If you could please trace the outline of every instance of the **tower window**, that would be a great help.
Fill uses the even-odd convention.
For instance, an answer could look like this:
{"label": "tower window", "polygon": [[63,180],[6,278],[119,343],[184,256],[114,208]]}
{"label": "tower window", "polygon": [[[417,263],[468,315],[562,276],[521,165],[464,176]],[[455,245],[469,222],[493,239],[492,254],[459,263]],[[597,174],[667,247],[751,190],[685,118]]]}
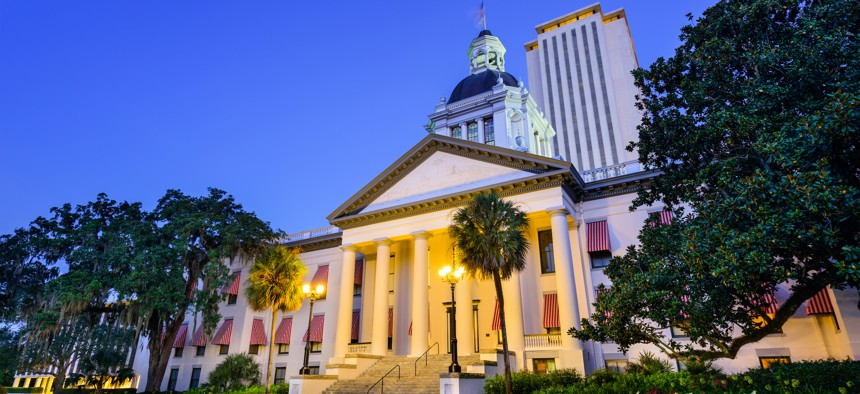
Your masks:
{"label": "tower window", "polygon": [[458,125],[457,127],[453,127],[451,130],[451,136],[454,138],[462,139],[462,132],[460,127]]}
{"label": "tower window", "polygon": [[478,129],[477,124],[476,122],[472,122],[467,125],[467,132],[468,140],[473,142],[477,142],[478,140]]}
{"label": "tower window", "polygon": [[482,121],[484,122],[484,127],[485,143],[489,145],[495,145],[494,124],[493,118],[486,118]]}

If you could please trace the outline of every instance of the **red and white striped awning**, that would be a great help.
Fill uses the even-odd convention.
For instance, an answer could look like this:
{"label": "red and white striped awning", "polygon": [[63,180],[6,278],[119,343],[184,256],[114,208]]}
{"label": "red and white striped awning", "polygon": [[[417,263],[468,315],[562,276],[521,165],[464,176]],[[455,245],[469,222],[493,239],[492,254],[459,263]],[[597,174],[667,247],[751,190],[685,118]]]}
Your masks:
{"label": "red and white striped awning", "polygon": [[204,333],[203,325],[201,324],[196,330],[191,342],[189,346],[206,346],[208,341],[207,337]]}
{"label": "red and white striped awning", "polygon": [[603,221],[599,221],[587,223],[587,252],[591,253],[592,252],[611,251],[610,241],[607,222],[604,219]]}
{"label": "red and white striped awning", "polygon": [[[760,306],[762,311],[766,314],[772,315],[777,313],[778,308],[778,304],[775,298],[773,293],[766,293],[762,298],[762,302]],[[759,306],[757,301],[754,299],[750,299],[750,303],[754,306]],[[751,311],[751,314],[757,315],[757,311]]]}
{"label": "red and white striped awning", "polygon": [[187,335],[188,325],[187,323],[182,324],[176,336],[173,344],[173,348],[183,348],[185,345]]}
{"label": "red and white striped awning", "polygon": [[226,285],[224,289],[224,293],[234,295],[238,295],[240,287],[240,272],[234,273],[231,281]]}
{"label": "red and white striped awning", "polygon": [[277,329],[274,344],[290,344],[290,340],[292,328],[292,317],[287,317],[282,319]]}
{"label": "red and white striped awning", "polygon": [[213,338],[212,343],[214,345],[229,345],[231,338],[233,323],[233,319],[224,320],[224,321],[219,329]]}
{"label": "red and white striped awning", "polygon": [[825,287],[808,300],[806,310],[806,315],[825,314],[832,314],[834,311],[830,298],[828,288]]}
{"label": "red and white striped awning", "polygon": [[354,280],[354,284],[360,286],[362,285],[363,272],[364,262],[363,260],[359,260],[355,262]]}
{"label": "red and white striped awning", "polygon": [[660,223],[666,225],[671,224],[673,218],[673,214],[672,211],[663,210],[665,211],[659,211],[659,219]]}
{"label": "red and white striped awning", "polygon": [[546,328],[560,328],[559,317],[559,308],[557,298],[557,294],[553,293],[551,294],[544,294],[544,304],[543,327]]}
{"label": "red and white striped awning", "polygon": [[[680,301],[685,304],[689,304],[690,300],[690,296],[685,294],[685,295],[680,296]],[[681,309],[680,315],[685,319],[689,319],[690,317],[689,315],[682,310]]]}
{"label": "red and white striped awning", "polygon": [[351,338],[353,340],[359,340],[360,316],[360,310],[354,310],[352,315]]}
{"label": "red and white striped awning", "polygon": [[496,299],[495,308],[492,322],[491,327],[492,330],[500,330],[501,328],[500,312],[499,303],[498,299]]}
{"label": "red and white striped awning", "polygon": [[326,288],[326,294],[328,289],[327,280],[328,280],[329,266],[327,265],[323,265],[318,267],[312,280],[311,283],[312,288],[314,288],[318,285],[323,284]]}
{"label": "red and white striped awning", "polygon": [[263,320],[259,319],[254,319],[253,321],[251,333],[250,345],[260,345],[264,346],[267,345],[267,338],[263,322]]}
{"label": "red and white striped awning", "polygon": [[388,312],[388,336],[389,338],[393,337],[393,307],[389,307]]}
{"label": "red and white striped awning", "polygon": [[[310,330],[310,342],[322,342],[323,338],[324,322],[325,315],[315,315],[312,320]],[[308,342],[308,332],[306,332],[303,338],[303,342]]]}

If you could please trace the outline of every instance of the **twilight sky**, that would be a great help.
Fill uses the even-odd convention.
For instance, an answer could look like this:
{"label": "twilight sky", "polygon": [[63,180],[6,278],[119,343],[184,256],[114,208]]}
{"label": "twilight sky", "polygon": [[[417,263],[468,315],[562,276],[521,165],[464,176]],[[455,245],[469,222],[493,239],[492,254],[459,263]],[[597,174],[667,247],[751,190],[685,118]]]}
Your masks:
{"label": "twilight sky", "polygon": [[[468,72],[467,46],[480,30],[473,19],[480,0],[303,2],[267,1],[80,1],[0,0],[0,233],[8,233],[63,203],[83,204],[102,192],[117,200],[141,201],[150,210],[169,187],[200,196],[210,185],[228,191],[247,209],[289,233],[327,225],[325,217],[427,134],[422,127],[440,97],[446,96]],[[603,12],[625,7],[640,66],[646,67],[659,57],[672,55],[687,13],[697,16],[715,0],[602,1]],[[524,44],[537,38],[534,26],[589,5],[591,1],[540,1],[522,2],[487,0],[488,28],[507,46],[506,70],[527,83]]]}

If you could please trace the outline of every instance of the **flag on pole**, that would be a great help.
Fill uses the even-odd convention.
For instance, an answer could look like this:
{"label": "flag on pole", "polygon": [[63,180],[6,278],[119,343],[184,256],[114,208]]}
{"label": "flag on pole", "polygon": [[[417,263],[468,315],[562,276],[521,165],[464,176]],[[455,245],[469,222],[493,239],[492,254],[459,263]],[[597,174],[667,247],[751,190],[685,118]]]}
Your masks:
{"label": "flag on pole", "polygon": [[477,26],[482,28],[482,30],[486,30],[486,19],[485,12],[484,1],[482,0],[480,7],[476,13],[476,18],[475,22]]}

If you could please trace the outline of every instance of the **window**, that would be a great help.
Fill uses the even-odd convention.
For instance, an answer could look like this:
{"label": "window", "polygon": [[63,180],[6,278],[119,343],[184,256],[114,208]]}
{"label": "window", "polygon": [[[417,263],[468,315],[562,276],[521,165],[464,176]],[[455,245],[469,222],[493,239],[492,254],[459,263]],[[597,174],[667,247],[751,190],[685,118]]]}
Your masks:
{"label": "window", "polygon": [[228,354],[229,349],[229,345],[220,345],[219,350],[219,355],[224,355]]}
{"label": "window", "polygon": [[183,355],[183,348],[175,348],[174,351],[174,357],[177,358],[181,358]]}
{"label": "window", "polygon": [[621,373],[625,371],[628,363],[627,360],[605,360],[605,369],[608,370],[613,371],[617,373]]}
{"label": "window", "polygon": [[496,330],[497,334],[497,344],[499,344],[499,345],[503,344],[503,340],[502,331],[500,330]]}
{"label": "window", "polygon": [[555,363],[555,359],[551,358],[544,358],[542,359],[533,359],[533,367],[534,373],[540,375],[544,375],[551,371],[556,371]]}
{"label": "window", "polygon": [[388,350],[392,350],[393,346],[393,339],[390,335],[387,339],[387,348]]}
{"label": "window", "polygon": [[204,346],[197,346],[196,349],[196,356],[204,356],[206,347]]}
{"label": "window", "polygon": [[462,139],[462,134],[461,129],[458,125],[457,127],[453,127],[451,130],[451,136],[454,138]]}
{"label": "window", "polygon": [[176,390],[176,385],[178,377],[178,372],[180,371],[176,368],[172,368],[170,372],[167,389],[168,391],[172,391]]}
{"label": "window", "polygon": [[389,263],[389,292],[392,293],[394,292],[395,284],[395,273],[394,260],[394,256],[393,254],[390,258]]}
{"label": "window", "polygon": [[274,379],[273,383],[276,385],[282,384],[285,382],[286,368],[287,367],[276,367],[275,370]]}
{"label": "window", "polygon": [[322,342],[311,342],[310,345],[310,351],[313,353],[317,353],[321,352],[322,348]]}
{"label": "window", "polygon": [[238,296],[235,294],[228,294],[227,299],[227,305],[234,305],[238,302],[237,301]]}
{"label": "window", "polygon": [[606,251],[601,251],[599,252],[595,252],[589,253],[591,261],[592,268],[596,269],[597,268],[603,268],[609,265],[610,260],[612,256],[610,252]]}
{"label": "window", "polygon": [[765,369],[778,364],[787,364],[791,363],[790,357],[784,356],[776,356],[774,357],[759,357],[760,365]]}
{"label": "window", "polygon": [[192,371],[191,378],[189,386],[190,389],[198,388],[199,386],[200,380],[201,368],[193,368]]}
{"label": "window", "polygon": [[319,366],[317,365],[309,365],[310,374],[313,375],[319,375]]}
{"label": "window", "polygon": [[467,136],[469,141],[476,142],[478,141],[478,126],[476,122],[472,122],[467,125]]}
{"label": "window", "polygon": [[494,127],[494,123],[493,118],[486,118],[482,121],[484,121],[484,127],[485,143],[489,145],[495,145]]}
{"label": "window", "polygon": [[676,326],[671,326],[670,329],[672,337],[673,338],[687,338],[688,334],[680,327]]}
{"label": "window", "polygon": [[555,273],[552,234],[551,230],[544,230],[542,231],[538,231],[538,239],[540,254],[541,272],[542,274]]}
{"label": "window", "polygon": [[353,294],[355,296],[360,296],[362,291],[362,286],[358,284],[356,284],[354,285]]}
{"label": "window", "polygon": [[259,353],[259,345],[250,345],[249,347],[248,354],[255,355]]}
{"label": "window", "polygon": [[278,354],[288,354],[289,352],[289,344],[279,344],[278,347]]}
{"label": "window", "polygon": [[560,327],[553,327],[549,328],[546,328],[546,330],[547,334],[552,335],[557,334],[561,334]]}

